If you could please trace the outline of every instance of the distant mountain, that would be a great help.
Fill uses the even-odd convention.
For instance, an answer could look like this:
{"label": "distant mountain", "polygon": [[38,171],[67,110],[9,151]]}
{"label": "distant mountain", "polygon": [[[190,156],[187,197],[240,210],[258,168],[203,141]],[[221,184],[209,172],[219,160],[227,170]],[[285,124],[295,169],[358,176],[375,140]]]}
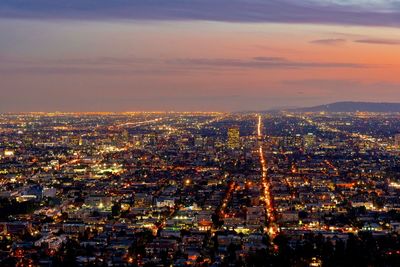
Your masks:
{"label": "distant mountain", "polygon": [[301,112],[400,112],[400,103],[387,103],[365,102],[353,102],[347,101],[349,102],[338,102],[330,104],[316,106],[312,107],[302,108],[290,109],[290,111]]}

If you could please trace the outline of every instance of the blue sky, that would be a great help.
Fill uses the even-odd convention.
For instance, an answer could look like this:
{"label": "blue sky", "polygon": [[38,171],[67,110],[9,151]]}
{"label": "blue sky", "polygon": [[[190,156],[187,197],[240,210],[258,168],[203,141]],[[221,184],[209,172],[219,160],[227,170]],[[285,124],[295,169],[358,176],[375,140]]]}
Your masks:
{"label": "blue sky", "polygon": [[79,19],[137,19],[160,20],[202,20],[246,22],[261,22],[326,23],[397,26],[400,22],[400,6],[399,1],[387,0],[377,0],[373,1],[363,0],[304,0],[300,1],[296,0],[167,0],[111,0],[56,0],[1,0],[0,5],[0,16],[8,18],[30,18],[43,19],[48,18]]}

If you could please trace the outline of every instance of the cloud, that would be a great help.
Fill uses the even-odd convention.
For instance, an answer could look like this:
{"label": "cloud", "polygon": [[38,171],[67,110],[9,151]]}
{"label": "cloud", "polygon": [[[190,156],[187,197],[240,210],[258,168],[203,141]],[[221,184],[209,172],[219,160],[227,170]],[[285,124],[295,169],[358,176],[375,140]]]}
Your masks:
{"label": "cloud", "polygon": [[361,40],[356,40],[353,42],[368,44],[388,45],[400,45],[400,40],[390,39],[359,39]]}
{"label": "cloud", "polygon": [[165,61],[169,64],[188,67],[197,68],[208,68],[212,67],[221,68],[240,68],[263,69],[289,69],[312,68],[361,68],[370,67],[367,65],[354,63],[342,62],[325,62],[303,61],[293,61],[285,58],[277,57],[256,57],[249,59],[239,59],[217,58],[197,58],[175,59]]}
{"label": "cloud", "polygon": [[319,68],[366,68],[375,66],[346,62],[325,62],[303,61],[296,61],[281,57],[270,57],[260,56],[247,59],[223,58],[173,58],[165,59],[143,58],[131,57],[127,56],[125,57],[96,57],[47,60],[36,60],[27,59],[22,61],[18,59],[8,58],[0,62],[0,74],[19,74],[23,73],[27,74],[48,75],[77,75],[81,74],[96,75],[167,75],[175,73],[185,73],[193,71],[200,71],[217,72],[231,70],[240,70],[253,69],[257,70],[270,69],[296,69]]}
{"label": "cloud", "polygon": [[366,84],[357,80],[339,79],[302,79],[298,80],[283,80],[280,84],[304,88],[315,88],[313,87],[322,88],[341,88],[358,87]]}
{"label": "cloud", "polygon": [[310,41],[310,43],[314,44],[325,45],[334,46],[344,44],[346,41],[346,39],[342,39],[338,38],[339,39],[322,39]]}
{"label": "cloud", "polygon": [[113,76],[126,75],[124,76],[141,75],[139,76],[147,75],[151,76],[156,75],[169,75],[177,72],[173,70],[162,69],[154,68],[156,69],[136,68],[122,68],[100,67],[71,66],[53,65],[46,66],[44,65],[33,65],[31,66],[5,67],[0,66],[0,74],[9,75],[31,74],[32,75],[94,75],[109,76]]}
{"label": "cloud", "polygon": [[50,63],[54,63],[66,65],[77,65],[98,66],[132,66],[140,64],[140,65],[147,64],[154,62],[155,60],[148,58],[141,58],[133,56],[120,57],[102,56],[103,57],[85,58],[77,58],[58,60],[54,61],[50,61]]}
{"label": "cloud", "polygon": [[382,12],[389,12],[394,9],[398,7],[398,0],[303,0],[304,3],[311,5],[335,6],[345,9],[349,9],[370,10],[376,10]]}
{"label": "cloud", "polygon": [[294,0],[172,0],[98,0],[94,1],[86,0],[3,0],[0,3],[0,17],[6,18],[67,19],[122,19],[145,20],[201,20],[235,22],[267,22],[300,23],[345,24],[367,25],[400,26],[400,5],[394,1],[374,1],[306,0],[302,1]]}
{"label": "cloud", "polygon": [[89,57],[62,59],[46,60],[22,59],[15,57],[0,57],[0,74],[15,75],[23,74],[44,75],[79,75],[83,74],[94,75],[106,75],[110,76],[117,75],[166,75],[174,73],[178,71],[173,69],[161,68],[159,59],[143,58],[133,56],[117,57],[108,56],[96,57]]}

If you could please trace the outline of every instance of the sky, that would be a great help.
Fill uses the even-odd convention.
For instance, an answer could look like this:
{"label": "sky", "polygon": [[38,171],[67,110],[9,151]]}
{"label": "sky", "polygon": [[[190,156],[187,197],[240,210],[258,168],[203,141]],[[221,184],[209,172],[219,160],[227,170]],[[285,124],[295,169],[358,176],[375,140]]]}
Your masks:
{"label": "sky", "polygon": [[55,111],[237,111],[309,106],[340,101],[400,102],[400,0],[167,0],[0,0],[0,112]]}

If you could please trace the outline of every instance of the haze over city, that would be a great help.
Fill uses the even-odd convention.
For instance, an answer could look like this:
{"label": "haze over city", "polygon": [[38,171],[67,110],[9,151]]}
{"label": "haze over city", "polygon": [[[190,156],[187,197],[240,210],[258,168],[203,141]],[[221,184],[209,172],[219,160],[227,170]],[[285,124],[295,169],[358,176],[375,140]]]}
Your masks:
{"label": "haze over city", "polygon": [[400,48],[400,7],[397,1],[353,1],[317,0],[297,1],[292,0],[270,1],[247,0],[193,1],[174,0],[98,1],[2,0],[0,4],[0,69],[1,89],[0,112],[38,111],[125,111],[146,110],[205,111],[209,110],[224,111],[263,110],[279,107],[301,107],[347,100],[385,102],[398,102]]}

